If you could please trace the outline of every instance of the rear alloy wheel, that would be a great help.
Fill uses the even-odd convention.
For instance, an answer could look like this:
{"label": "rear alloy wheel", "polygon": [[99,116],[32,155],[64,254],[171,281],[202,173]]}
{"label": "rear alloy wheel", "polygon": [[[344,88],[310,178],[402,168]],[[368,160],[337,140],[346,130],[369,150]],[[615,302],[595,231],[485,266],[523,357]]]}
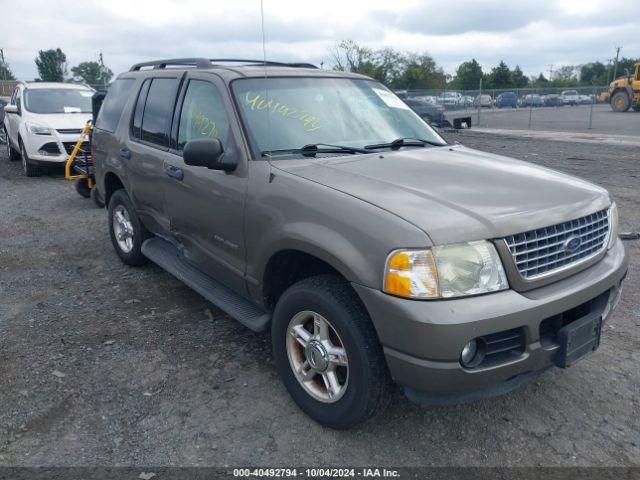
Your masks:
{"label": "rear alloy wheel", "polygon": [[35,177],[41,175],[41,169],[34,165],[29,158],[23,143],[20,141],[20,147],[23,172],[27,177]]}
{"label": "rear alloy wheel", "polygon": [[124,189],[120,189],[113,193],[110,199],[108,211],[109,227],[109,231],[113,246],[121,260],[126,264],[132,266],[138,266],[146,263],[147,259],[142,253],[141,249],[143,241],[151,236],[139,219],[129,197]]}
{"label": "rear alloy wheel", "polygon": [[629,97],[627,93],[623,91],[618,91],[620,92],[615,93],[611,99],[611,105],[612,109],[616,112],[624,112],[628,110],[630,106],[630,101]]}

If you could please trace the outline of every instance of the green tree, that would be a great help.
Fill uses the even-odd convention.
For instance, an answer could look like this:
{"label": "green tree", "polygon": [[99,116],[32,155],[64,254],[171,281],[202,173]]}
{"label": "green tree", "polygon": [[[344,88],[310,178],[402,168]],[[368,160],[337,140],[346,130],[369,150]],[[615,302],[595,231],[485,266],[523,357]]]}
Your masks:
{"label": "green tree", "polygon": [[549,83],[549,81],[541,72],[537,78],[532,77],[532,86],[536,88],[543,88],[548,87]]}
{"label": "green tree", "polygon": [[607,76],[607,68],[602,62],[597,61],[582,65],[580,68],[579,78],[581,83],[585,85],[605,85]]}
{"label": "green tree", "polygon": [[76,66],[70,69],[75,81],[82,81],[90,85],[104,85],[108,84],[113,76],[113,72],[103,64],[93,61],[86,61],[88,62],[83,62]]}
{"label": "green tree", "polygon": [[504,61],[500,61],[497,67],[492,68],[491,73],[487,77],[487,87],[494,89],[513,88],[514,84],[512,76],[512,73]]}
{"label": "green tree", "polygon": [[454,78],[452,84],[453,87],[458,89],[469,90],[478,89],[480,80],[483,76],[482,68],[478,62],[474,59],[471,60],[461,63],[458,67]]}
{"label": "green tree", "polygon": [[60,48],[55,49],[43,50],[39,51],[35,61],[39,74],[40,80],[52,82],[63,82],[67,72],[66,56]]}
{"label": "green tree", "polygon": [[427,89],[442,88],[446,82],[445,74],[432,57],[426,54],[404,54],[404,69],[390,84],[391,87],[401,89]]}
{"label": "green tree", "polygon": [[513,83],[516,88],[526,88],[529,84],[529,78],[526,76],[518,65],[517,65],[511,73]]}

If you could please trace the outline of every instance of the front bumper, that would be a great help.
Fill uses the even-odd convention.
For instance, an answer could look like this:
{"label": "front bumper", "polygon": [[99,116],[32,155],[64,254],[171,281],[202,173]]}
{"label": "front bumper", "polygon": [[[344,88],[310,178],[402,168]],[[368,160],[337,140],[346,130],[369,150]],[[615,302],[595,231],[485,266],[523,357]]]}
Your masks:
{"label": "front bumper", "polygon": [[[24,135],[23,140],[26,151],[30,161],[36,164],[60,164],[66,162],[69,157],[66,145],[75,144],[81,134],[60,134],[56,132],[52,135],[36,135],[30,134]],[[43,150],[48,150],[50,153],[45,154]],[[52,149],[54,144],[57,149]]]}
{"label": "front bumper", "polygon": [[[354,285],[369,312],[383,347],[385,356],[392,376],[397,383],[404,387],[411,399],[427,403],[457,403],[503,393],[512,389],[541,371],[554,365],[553,359],[558,352],[559,345],[541,341],[540,326],[542,321],[577,307],[601,295],[607,299],[602,315],[606,318],[617,304],[622,281],[627,271],[628,259],[622,242],[618,239],[613,248],[596,264],[570,277],[540,288],[521,293],[511,290],[491,294],[452,300],[422,301],[408,300],[387,295],[376,289]],[[478,337],[521,327],[524,333],[524,352],[500,364],[470,369],[462,367],[459,361],[460,352],[467,342]]]}

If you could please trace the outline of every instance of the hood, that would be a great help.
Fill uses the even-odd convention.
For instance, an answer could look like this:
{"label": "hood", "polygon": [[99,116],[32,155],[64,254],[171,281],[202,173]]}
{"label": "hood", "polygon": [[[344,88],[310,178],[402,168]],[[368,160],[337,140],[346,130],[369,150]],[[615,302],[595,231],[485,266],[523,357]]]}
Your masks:
{"label": "hood", "polygon": [[56,130],[63,129],[82,129],[88,121],[92,119],[92,113],[69,113],[63,114],[41,114],[30,116],[27,121],[52,128]]}
{"label": "hood", "polygon": [[499,238],[504,236],[559,223],[586,215],[607,207],[610,203],[607,191],[587,181],[526,162],[474,150],[457,145],[444,147],[404,149],[399,151],[334,158],[271,161],[274,167],[324,185],[361,199],[399,216],[425,231],[435,245],[466,241]]}

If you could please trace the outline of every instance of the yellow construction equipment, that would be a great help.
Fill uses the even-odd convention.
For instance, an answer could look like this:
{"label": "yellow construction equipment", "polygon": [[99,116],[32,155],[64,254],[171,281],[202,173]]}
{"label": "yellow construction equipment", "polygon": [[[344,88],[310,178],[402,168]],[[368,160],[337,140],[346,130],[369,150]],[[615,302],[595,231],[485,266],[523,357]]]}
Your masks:
{"label": "yellow construction equipment", "polygon": [[79,194],[86,198],[90,198],[94,183],[93,161],[91,155],[89,138],[92,128],[92,122],[88,121],[76,143],[65,165],[65,178],[68,180],[76,180],[76,189]]}
{"label": "yellow construction equipment", "polygon": [[610,83],[608,91],[609,97],[609,102],[614,112],[624,112],[631,108],[640,112],[640,62],[635,64],[633,74],[626,69],[625,75],[616,79]]}

